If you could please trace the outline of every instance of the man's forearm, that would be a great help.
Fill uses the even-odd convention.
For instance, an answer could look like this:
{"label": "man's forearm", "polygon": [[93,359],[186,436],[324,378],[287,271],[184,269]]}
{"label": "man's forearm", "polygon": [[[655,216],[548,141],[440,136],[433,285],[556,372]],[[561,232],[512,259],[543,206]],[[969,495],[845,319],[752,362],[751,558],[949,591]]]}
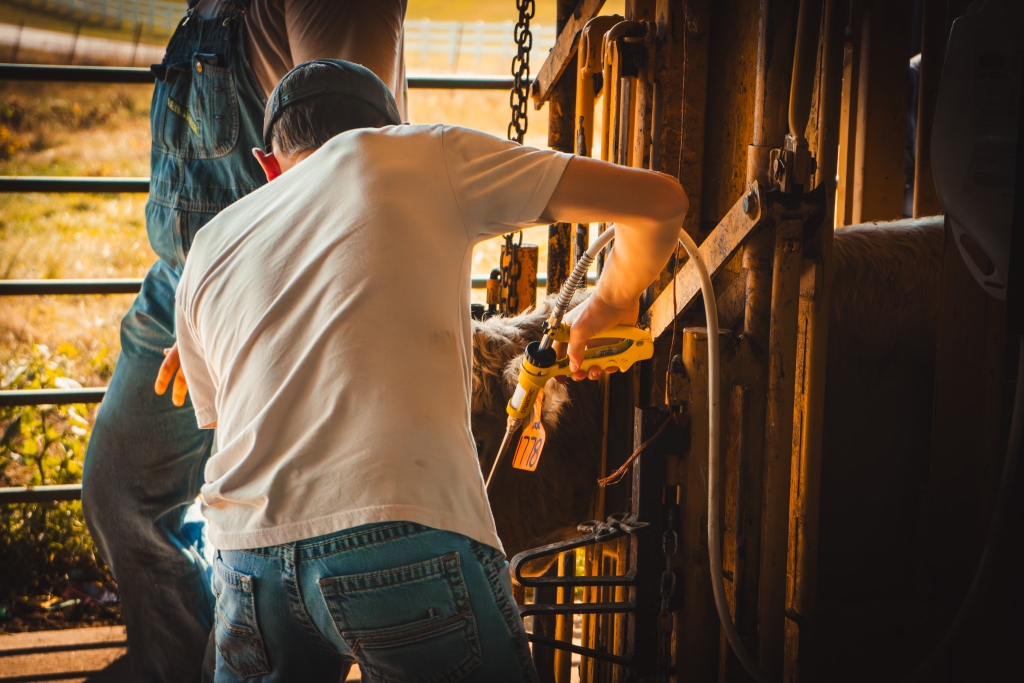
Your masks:
{"label": "man's forearm", "polygon": [[688,207],[688,201],[684,191],[674,178],[662,174],[618,166],[577,156],[570,161],[542,217],[552,221],[577,223],[612,222],[616,224],[615,247],[602,275],[597,293],[610,307],[623,308],[634,305],[640,294],[658,275],[676,246],[678,233]]}
{"label": "man's forearm", "polygon": [[680,215],[677,220],[666,222],[654,228],[642,229],[634,228],[625,223],[616,223],[616,232],[614,248],[606,262],[595,293],[611,307],[624,308],[634,305],[643,291],[658,277],[676,246],[678,231],[684,216]]}

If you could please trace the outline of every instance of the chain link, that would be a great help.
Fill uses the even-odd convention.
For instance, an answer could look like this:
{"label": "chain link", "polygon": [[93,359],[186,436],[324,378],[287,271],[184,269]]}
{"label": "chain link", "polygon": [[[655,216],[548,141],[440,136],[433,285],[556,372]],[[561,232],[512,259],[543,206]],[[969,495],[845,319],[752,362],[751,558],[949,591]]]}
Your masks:
{"label": "chain link", "polygon": [[515,81],[510,95],[510,104],[512,116],[508,129],[508,139],[522,144],[527,130],[527,114],[529,102],[530,76],[530,52],[532,48],[532,34],[530,30],[530,23],[535,13],[535,0],[516,0],[516,5],[519,12],[519,18],[514,30],[514,39],[517,49],[517,54],[513,59],[511,69]]}
{"label": "chain link", "polygon": [[[519,304],[518,281],[521,274],[522,266],[519,256],[519,251],[522,245],[523,234],[521,230],[518,234],[518,242],[512,242],[516,233],[509,233],[505,235],[501,272],[502,294],[500,305],[500,313],[507,315],[516,315],[519,311]],[[505,253],[508,257],[507,263],[504,257]]]}
{"label": "chain link", "polygon": [[[530,73],[529,59],[532,46],[532,35],[529,24],[535,13],[535,0],[516,0],[519,18],[514,30],[514,38],[517,48],[517,54],[513,59],[511,69],[514,81],[510,96],[511,118],[507,131],[508,139],[522,144],[527,130],[527,115],[529,103]],[[508,263],[502,258],[501,271],[502,295],[498,310],[505,315],[516,315],[519,311],[518,282],[521,270],[521,264],[519,260],[519,248],[522,243],[522,232],[520,232],[518,245],[513,243],[514,233],[505,234],[505,251],[508,255]]]}
{"label": "chain link", "polygon": [[665,560],[665,568],[661,576],[659,588],[661,599],[658,621],[658,627],[659,647],[657,669],[657,683],[668,683],[672,672],[672,653],[671,649],[672,625],[672,616],[670,608],[671,599],[676,589],[677,577],[672,568],[672,559],[678,551],[678,535],[675,528],[675,517],[674,510],[670,509],[667,516],[666,528],[662,538],[662,549]]}

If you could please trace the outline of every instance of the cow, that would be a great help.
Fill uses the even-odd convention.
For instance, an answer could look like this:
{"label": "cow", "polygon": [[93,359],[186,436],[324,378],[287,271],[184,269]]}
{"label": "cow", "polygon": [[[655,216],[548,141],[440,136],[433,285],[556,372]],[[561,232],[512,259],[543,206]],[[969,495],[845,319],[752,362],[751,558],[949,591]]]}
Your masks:
{"label": "cow", "polygon": [[[822,526],[840,531],[829,538],[849,539],[849,534],[872,534],[879,527],[844,513],[859,502],[848,498],[856,492],[840,483],[854,476],[869,478],[862,469],[887,464],[892,475],[880,483],[891,501],[907,486],[929,445],[931,398],[943,246],[942,219],[857,225],[835,230],[834,277],[826,372],[822,514]],[[590,518],[601,446],[602,395],[599,383],[590,380],[563,384],[548,383],[542,413],[548,439],[535,473],[511,469],[510,456],[495,475],[490,497],[498,533],[510,558],[520,551],[576,536],[576,525]],[[483,472],[488,473],[506,425],[505,406],[514,389],[521,355],[526,344],[539,338],[554,297],[547,298],[534,309],[515,317],[496,317],[473,323],[473,354],[472,425]],[[877,506],[876,515],[892,509],[889,504]],[[831,541],[822,533],[823,554]]]}

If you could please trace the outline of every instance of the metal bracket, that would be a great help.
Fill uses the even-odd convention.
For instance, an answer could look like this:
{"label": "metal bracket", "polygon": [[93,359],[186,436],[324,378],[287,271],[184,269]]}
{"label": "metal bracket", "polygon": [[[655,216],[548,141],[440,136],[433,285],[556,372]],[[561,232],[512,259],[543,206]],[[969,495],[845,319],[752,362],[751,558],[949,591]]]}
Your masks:
{"label": "metal bracket", "polygon": [[816,170],[816,162],[809,152],[807,140],[787,134],[783,148],[770,150],[770,181],[773,187],[787,193],[793,190],[794,185],[805,186],[809,178]]}

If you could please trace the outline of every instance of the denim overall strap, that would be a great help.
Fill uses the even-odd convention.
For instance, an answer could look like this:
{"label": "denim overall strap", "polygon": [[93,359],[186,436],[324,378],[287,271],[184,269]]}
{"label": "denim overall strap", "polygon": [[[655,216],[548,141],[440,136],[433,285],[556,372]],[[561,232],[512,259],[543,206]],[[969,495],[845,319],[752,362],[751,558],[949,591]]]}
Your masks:
{"label": "denim overall strap", "polygon": [[265,96],[248,61],[245,49],[245,16],[248,0],[226,3],[221,14],[207,19],[196,15],[193,1],[168,46],[162,64],[152,66],[156,80],[151,107],[152,150],[150,194],[146,209],[147,229],[154,251],[175,270],[180,272],[196,233],[219,211],[265,183],[265,176],[249,150],[260,145]]}

